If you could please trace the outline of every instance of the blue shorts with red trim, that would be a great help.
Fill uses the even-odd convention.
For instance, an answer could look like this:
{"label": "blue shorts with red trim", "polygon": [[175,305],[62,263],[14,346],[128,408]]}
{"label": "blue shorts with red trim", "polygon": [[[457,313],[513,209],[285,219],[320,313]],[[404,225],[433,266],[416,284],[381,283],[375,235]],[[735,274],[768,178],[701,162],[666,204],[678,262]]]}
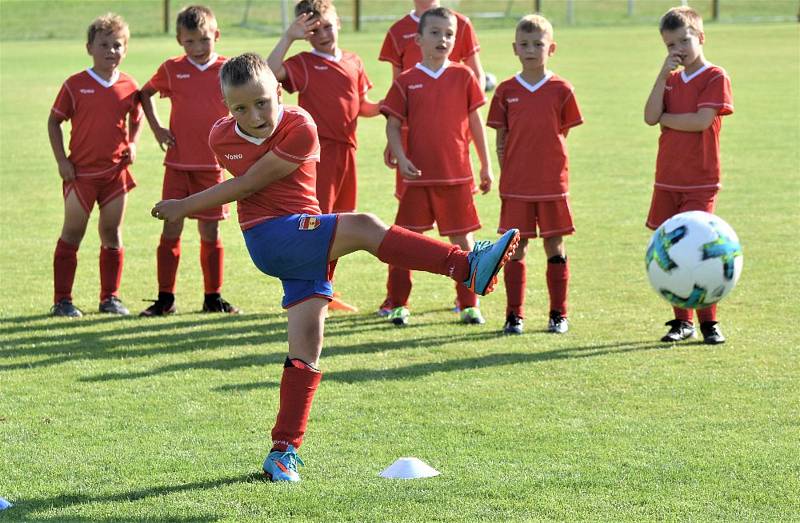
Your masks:
{"label": "blue shorts with red trim", "polygon": [[279,278],[283,284],[284,292],[282,307],[288,308],[309,298],[317,296],[331,300],[333,293],[331,280],[335,262],[328,262],[329,253],[336,230],[338,215],[334,214],[318,215],[295,214],[270,219],[244,231],[243,234],[250,256],[257,268],[265,274]]}

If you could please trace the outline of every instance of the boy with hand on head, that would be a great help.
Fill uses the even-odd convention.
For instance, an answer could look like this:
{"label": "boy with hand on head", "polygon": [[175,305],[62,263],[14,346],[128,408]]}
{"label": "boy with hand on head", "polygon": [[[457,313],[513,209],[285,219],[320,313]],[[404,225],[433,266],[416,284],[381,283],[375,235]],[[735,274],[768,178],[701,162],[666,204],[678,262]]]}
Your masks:
{"label": "boy with hand on head", "polygon": [[[341,50],[338,46],[338,33],[340,22],[335,9],[330,0],[301,0],[295,7],[296,20],[282,36],[269,56],[268,62],[277,79],[288,92],[299,92],[298,102],[313,118],[317,126],[321,149],[319,162],[317,166],[316,192],[322,214],[354,212],[356,208],[357,190],[356,161],[356,131],[358,116],[373,117],[379,115],[378,104],[368,99],[367,92],[372,86],[365,72],[362,60],[354,53]],[[311,52],[302,52],[283,61],[293,41],[307,38],[312,47]],[[337,295],[329,305],[329,309],[353,311],[358,309],[340,300]]]}
{"label": "boy with hand on head", "polygon": [[[484,194],[489,191],[493,180],[483,124],[477,109],[485,103],[485,97],[473,72],[466,66],[448,60],[455,41],[457,20],[450,9],[438,7],[427,11],[422,15],[415,40],[421,49],[423,60],[401,74],[394,82],[381,106],[381,111],[387,115],[387,138],[397,163],[405,187],[401,194],[395,224],[406,229],[422,232],[432,229],[436,222],[440,234],[467,251],[473,244],[472,232],[481,227],[473,201],[474,181],[469,152],[469,142],[473,139],[480,162],[480,189]],[[407,305],[412,285],[411,272],[405,268],[391,266],[387,286],[392,309],[387,318],[395,325],[407,325],[410,314]],[[484,320],[477,306],[477,297],[465,287],[457,286],[457,298],[462,323],[483,324]],[[408,129],[407,147],[403,143],[401,127],[405,124]]]}
{"label": "boy with hand on head", "polygon": [[315,167],[320,154],[316,127],[310,115],[301,108],[282,106],[280,87],[268,65],[259,55],[249,53],[227,60],[219,75],[225,101],[232,115],[218,121],[212,129],[209,142],[219,161],[234,177],[209,189],[180,200],[160,201],[150,212],[155,217],[172,223],[200,210],[237,200],[240,223],[252,261],[264,273],[281,279],[284,288],[283,307],[287,309],[289,349],[281,379],[279,412],[272,433],[272,449],[264,461],[263,470],[272,481],[299,481],[297,449],[302,442],[313,398],[321,379],[319,364],[327,306],[332,297],[331,278],[337,259],[358,250],[369,252],[385,263],[446,275],[467,285],[480,294],[491,292],[498,272],[518,243],[518,231],[510,230],[497,243],[481,242],[469,253],[459,248],[395,226],[388,227],[373,215],[360,213],[321,214],[315,194]]}
{"label": "boy with hand on head", "polygon": [[575,233],[568,197],[568,159],[566,137],[571,128],[584,123],[570,83],[547,69],[549,58],[557,51],[551,22],[539,15],[526,15],[517,24],[513,49],[522,66],[522,71],[499,85],[492,100],[487,125],[497,130],[496,147],[501,170],[499,189],[502,205],[498,232],[502,233],[512,228],[520,228],[522,238],[520,245],[504,271],[507,299],[507,317],[503,332],[510,334],[522,334],[523,327],[526,274],[525,256],[529,238],[542,237],[547,261],[546,279],[550,300],[549,333],[564,333],[568,331],[567,302],[569,271],[563,237]]}
{"label": "boy with hand on head", "polygon": [[[661,131],[657,159],[654,189],[646,226],[654,230],[675,214],[697,210],[713,213],[720,187],[720,156],[719,137],[723,116],[734,113],[730,80],[725,70],[706,61],[703,52],[705,37],[702,18],[693,8],[683,6],[670,9],[660,20],[659,29],[668,53],[645,106],[644,117],[648,125],[660,125]],[[667,322],[670,331],[660,340],[669,343],[695,337],[692,310],[673,307],[675,318]],[[697,311],[705,344],[723,344],[725,340],[717,321],[715,305]]]}
{"label": "boy with hand on head", "polygon": [[[65,212],[62,230],[54,254],[54,304],[50,313],[55,316],[80,317],[83,313],[72,303],[72,290],[77,264],[77,252],[95,201],[99,205],[100,263],[101,290],[99,312],[124,315],[129,313],[118,296],[123,265],[124,253],[120,231],[128,194],[136,185],[128,168],[136,159],[136,142],[140,133],[141,111],[136,80],[118,69],[126,54],[130,33],[127,23],[118,15],[109,13],[94,20],[88,30],[86,49],[93,62],[91,68],[67,78],[56,99],[48,120],[49,139],[62,180]],[[69,156],[65,152],[61,123],[71,120]]]}
{"label": "boy with hand on head", "polygon": [[[162,189],[162,198],[179,198],[191,195],[222,182],[224,178],[222,169],[208,146],[208,134],[215,121],[228,114],[219,85],[219,71],[226,58],[216,54],[214,49],[220,35],[214,13],[205,6],[194,5],[183,8],[177,15],[176,38],[186,54],[165,61],[141,91],[142,107],[159,146],[167,148],[164,161],[165,171]],[[223,280],[224,251],[218,228],[219,221],[228,218],[228,206],[215,207],[187,216],[196,220],[200,239],[200,261],[204,282],[203,312],[238,313],[239,309],[222,298],[220,294]],[[157,274],[159,290],[157,301],[139,314],[146,317],[167,315],[175,312],[175,287],[181,251],[181,236],[184,224],[183,220],[173,223],[164,223],[157,253]],[[152,97],[157,93],[171,99],[170,128],[162,127]]]}

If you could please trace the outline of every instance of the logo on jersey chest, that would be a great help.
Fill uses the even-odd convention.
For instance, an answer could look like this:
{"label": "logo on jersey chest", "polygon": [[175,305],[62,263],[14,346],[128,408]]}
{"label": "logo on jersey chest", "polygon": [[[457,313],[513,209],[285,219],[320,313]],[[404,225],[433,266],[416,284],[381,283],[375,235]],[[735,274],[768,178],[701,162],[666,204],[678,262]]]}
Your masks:
{"label": "logo on jersey chest", "polygon": [[330,68],[327,66],[319,65],[315,65],[313,66],[315,70],[322,71],[328,70]]}
{"label": "logo on jersey chest", "polygon": [[402,38],[407,40],[410,39],[414,38],[417,33],[408,33],[403,35],[402,34]]}
{"label": "logo on jersey chest", "polygon": [[506,99],[507,103],[514,103],[519,102],[519,98],[518,97],[514,97],[512,98],[508,98]]}
{"label": "logo on jersey chest", "polygon": [[239,154],[225,154],[224,157],[230,160],[238,160],[243,159],[243,154],[241,153],[237,153]]}
{"label": "logo on jersey chest", "polygon": [[94,94],[95,92],[95,90],[94,89],[82,88],[79,90],[81,94]]}
{"label": "logo on jersey chest", "polygon": [[298,224],[298,230],[304,231],[313,230],[317,228],[321,225],[321,220],[318,218],[320,217],[303,214],[300,218]]}
{"label": "logo on jersey chest", "polygon": [[665,90],[670,91],[673,89],[673,88],[674,87],[666,85],[668,86],[665,86]]}
{"label": "logo on jersey chest", "polygon": [[177,79],[186,79],[190,78],[191,75],[187,73],[179,73],[175,75]]}
{"label": "logo on jersey chest", "polygon": [[418,83],[416,84],[412,84],[408,85],[408,89],[410,90],[414,90],[419,89],[424,87],[424,84],[422,83]]}

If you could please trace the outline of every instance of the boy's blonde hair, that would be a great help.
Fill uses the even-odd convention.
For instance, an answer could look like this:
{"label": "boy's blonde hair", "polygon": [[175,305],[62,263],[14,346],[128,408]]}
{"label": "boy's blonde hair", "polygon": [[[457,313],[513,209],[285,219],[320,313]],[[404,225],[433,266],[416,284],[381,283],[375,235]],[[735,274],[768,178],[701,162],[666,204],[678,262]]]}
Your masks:
{"label": "boy's blonde hair", "polygon": [[210,8],[202,5],[191,5],[185,7],[179,11],[176,20],[176,34],[179,35],[181,28],[191,31],[207,28],[216,30],[217,26],[216,17]]}
{"label": "boy's blonde hair", "polygon": [[525,33],[539,32],[548,34],[552,39],[554,35],[552,24],[543,16],[536,14],[529,14],[520,19],[516,27],[516,32],[527,32]]}
{"label": "boy's blonde hair", "polygon": [[448,19],[456,19],[455,13],[450,9],[442,6],[430,9],[426,11],[421,15],[420,20],[418,26],[418,32],[421,36],[423,34],[424,28],[427,22],[428,18],[435,17],[443,18]]}
{"label": "boy's blonde hair", "polygon": [[244,53],[244,54],[228,59],[223,65],[220,71],[220,80],[223,91],[228,87],[234,87],[248,84],[253,82],[260,78],[262,74],[269,73],[269,76],[274,76],[268,64],[261,56],[255,53]]}
{"label": "boy's blonde hair", "polygon": [[311,14],[311,17],[321,17],[331,11],[336,17],[336,9],[331,0],[299,0],[295,6],[295,17],[307,13]]}
{"label": "boy's blonde hair", "polygon": [[130,33],[128,25],[123,18],[119,15],[110,12],[106,14],[98,17],[89,25],[87,32],[87,43],[91,45],[98,34],[122,33],[126,44],[129,41]]}
{"label": "boy's blonde hair", "polygon": [[696,33],[703,33],[703,19],[696,10],[688,6],[680,6],[672,8],[665,13],[660,20],[659,27],[660,32],[667,30],[671,31],[685,27],[692,29]]}

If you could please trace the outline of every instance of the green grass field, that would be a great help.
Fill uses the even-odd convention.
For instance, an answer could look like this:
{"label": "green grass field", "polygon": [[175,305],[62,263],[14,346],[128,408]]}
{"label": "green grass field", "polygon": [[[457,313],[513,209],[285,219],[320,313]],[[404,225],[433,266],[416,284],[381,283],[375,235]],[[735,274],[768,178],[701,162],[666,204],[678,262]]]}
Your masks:
{"label": "green grass field", "polygon": [[[98,287],[96,214],[81,247],[74,302],[89,314],[78,322],[47,317],[52,295],[52,254],[62,221],[60,183],[47,139],[45,120],[62,80],[90,64],[80,40],[3,41],[0,46],[0,277],[5,298],[0,304],[0,493],[16,507],[0,513],[0,521],[388,521],[667,520],[800,521],[800,352],[797,250],[800,186],[800,41],[797,24],[707,26],[706,55],[731,75],[737,112],[724,120],[722,138],[724,185],[717,212],[737,229],[745,250],[745,269],[737,289],[721,304],[720,317],[729,343],[714,348],[691,342],[670,348],[657,342],[671,309],[648,287],[642,261],[649,234],[643,225],[651,192],[658,131],[642,123],[642,107],[665,53],[654,27],[557,29],[558,50],[551,68],[574,83],[587,123],[570,134],[572,204],[579,233],[567,240],[572,267],[570,333],[557,338],[544,332],[547,308],[543,254],[537,242],[530,248],[526,335],[511,338],[500,335],[505,301],[503,288],[481,301],[488,325],[474,328],[455,324],[452,284],[442,278],[417,273],[412,298],[413,324],[396,330],[371,314],[384,296],[385,267],[367,255],[352,255],[338,264],[337,286],[362,314],[334,314],[328,322],[322,364],[325,375],[313,409],[305,446],[301,485],[271,485],[253,479],[268,448],[286,344],[280,285],[252,267],[234,219],[222,226],[227,252],[225,295],[247,312],[237,318],[199,315],[202,295],[197,232],[187,226],[178,285],[179,314],[166,319],[108,318],[96,314]],[[127,255],[121,296],[135,312],[156,295],[155,250],[161,225],[147,215],[160,193],[163,156],[146,129],[134,171],[140,186],[131,193],[124,233]],[[360,207],[390,222],[394,216],[393,177],[382,165],[383,120],[360,122]],[[180,53],[172,38],[133,38],[124,68],[143,83],[166,57]],[[508,29],[481,32],[483,64],[501,79],[516,71]],[[376,61],[381,36],[346,34],[341,45],[362,54],[379,99],[389,86],[389,67]],[[377,473],[400,456],[418,456],[443,473],[437,478],[404,482],[380,479]],[[484,228],[478,236],[494,238],[500,201],[494,193],[477,198]],[[218,50],[228,55],[250,50],[268,52],[275,40],[222,38]]]}

